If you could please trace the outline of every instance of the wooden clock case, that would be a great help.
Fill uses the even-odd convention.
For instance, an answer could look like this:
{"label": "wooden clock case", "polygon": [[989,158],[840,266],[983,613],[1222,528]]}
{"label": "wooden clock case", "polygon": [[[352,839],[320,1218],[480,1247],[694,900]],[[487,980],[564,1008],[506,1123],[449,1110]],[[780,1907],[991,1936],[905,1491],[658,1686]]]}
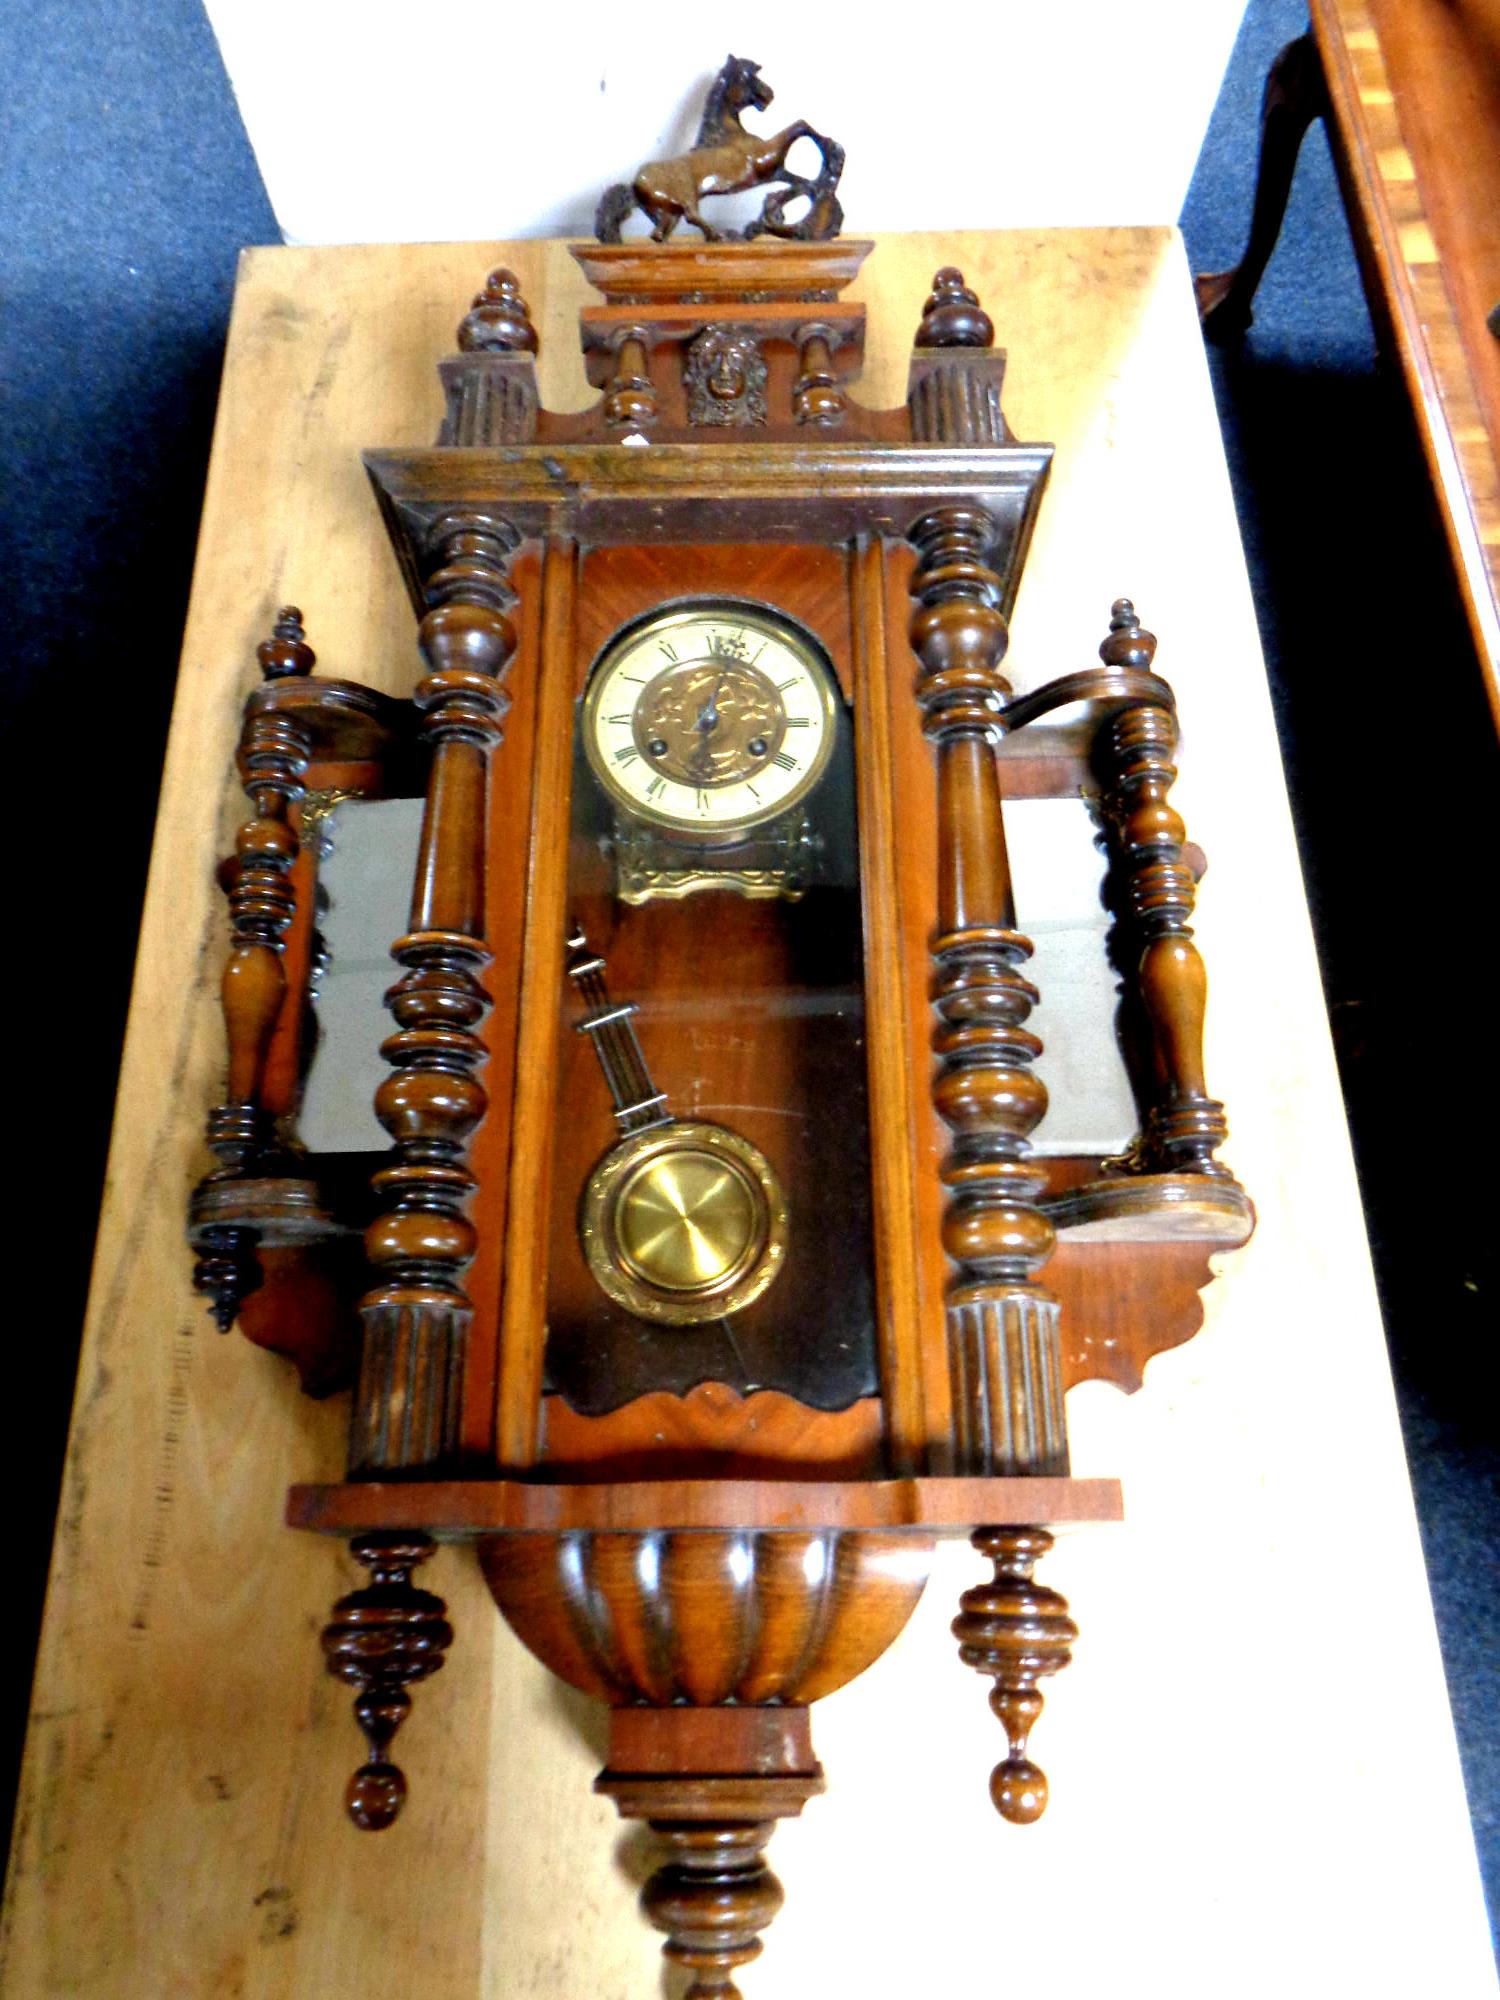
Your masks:
{"label": "wooden clock case", "polygon": [[[971,1534],[995,1575],[965,1594],[954,1630],[1010,1739],[991,1791],[1005,1818],[1035,1819],[1047,1784],[1026,1753],[1042,1678],[1066,1664],[1074,1629],[1063,1600],[1032,1577],[1057,1524],[1119,1518],[1116,1483],[1069,1477],[1063,1391],[1088,1376],[1136,1387],[1146,1359],[1195,1332],[1211,1255],[1250,1234],[1250,1203],[1216,1155],[1226,1124],[1202,1077],[1203,969],[1190,933],[1197,858],[1170,803],[1175,707],[1132,606],[1116,603],[1100,661],[1017,698],[999,669],[1051,448],[1016,442],[1000,409],[1006,357],[958,272],[939,271],[919,322],[905,406],[876,412],[856,401],[864,313],[844,297],[870,245],[842,241],[578,246],[599,303],[582,314],[582,351],[599,401],[577,416],[540,408],[531,322],[509,273],[493,273],[440,368],[446,415],[431,451],[370,451],[365,462],[415,609],[423,670],[409,703],[320,677],[294,610],[260,650],[265,681],[248,702],[239,762],[254,809],[226,871],[233,935],[225,982],[230,1082],[208,1132],[219,1163],[195,1194],[191,1233],[219,1321],[292,1356],[315,1394],[356,1381],[347,1482],[291,1492],[291,1524],[349,1537],[372,1582],[341,1601],[324,1639],[330,1670],[352,1684],[370,1755],[349,1788],[357,1823],[389,1825],[406,1793],[388,1750],[415,1681],[435,1672],[452,1637],[440,1600],[411,1581],[438,1541],[473,1542],[500,1613],[555,1674],[611,1705],[609,1764],[598,1785],[667,1843],[643,1902],[699,1994],[727,1993],[781,1899],[762,1853],[773,1826],[821,1788],[807,1708],[879,1657],[917,1604],[936,1537]],[[827,649],[852,726],[858,823],[867,1144],[849,1153],[868,1180],[875,1372],[869,1392],[827,1409],[777,1389],[707,1378],[584,1410],[548,1382],[545,1341],[569,1242],[568,1195],[599,1143],[598,1081],[564,1014],[576,709],[595,658],[623,624],[655,607],[704,594],[767,604],[797,620]],[[1037,1158],[1028,1142],[1046,1109],[1007,858],[1003,799],[1088,797],[1106,856],[1121,1043],[1140,1112],[1139,1136],[1122,1157]],[[307,1051],[318,820],[340,797],[425,799],[409,927],[397,941],[379,1113],[394,1150],[373,1164],[309,1154],[295,1127]],[[617,989],[682,987],[709,977],[694,899],[609,939]],[[758,1048],[825,1149],[791,1191],[794,1218],[838,1170],[840,1105],[811,1066],[778,1061],[773,1024]],[[780,947],[771,904],[740,901],[715,980],[748,985]],[[662,1062],[681,1061],[668,1008],[651,1028]]]}

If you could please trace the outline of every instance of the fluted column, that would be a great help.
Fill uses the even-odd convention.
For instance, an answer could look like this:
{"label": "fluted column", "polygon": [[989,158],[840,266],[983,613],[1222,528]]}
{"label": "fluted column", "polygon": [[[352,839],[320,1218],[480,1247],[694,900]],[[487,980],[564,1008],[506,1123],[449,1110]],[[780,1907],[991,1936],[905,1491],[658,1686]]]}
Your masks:
{"label": "fluted column", "polygon": [[395,1143],[395,1160],[373,1178],[385,1210],[366,1232],[366,1248],[378,1282],[364,1300],[365,1353],[351,1436],[351,1473],[380,1477],[440,1465],[453,1456],[461,1409],[465,1353],[472,1309],[460,1282],[477,1244],[464,1207],[474,1186],[466,1151],[488,1102],[476,1074],[485,1052],[477,1030],[490,1003],[479,978],[490,954],[484,939],[487,770],[508,701],[499,684],[515,646],[505,565],[519,538],[505,521],[489,515],[453,514],[436,523],[419,645],[430,671],[415,691],[432,760],[408,933],[392,947],[403,974],[386,997],[398,1029],[382,1047],[392,1071],[377,1092],[376,1111]]}

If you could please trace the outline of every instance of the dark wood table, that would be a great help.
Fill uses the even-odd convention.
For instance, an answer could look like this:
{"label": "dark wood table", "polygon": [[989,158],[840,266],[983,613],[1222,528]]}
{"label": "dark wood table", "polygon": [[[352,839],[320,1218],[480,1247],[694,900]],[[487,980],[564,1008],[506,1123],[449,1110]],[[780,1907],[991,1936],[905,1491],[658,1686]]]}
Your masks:
{"label": "dark wood table", "polygon": [[1263,110],[1261,156],[1249,244],[1237,269],[1196,280],[1205,331],[1230,338],[1250,324],[1251,300],[1279,232],[1300,140],[1314,117],[1325,118],[1376,331],[1399,362],[1408,387],[1496,721],[1500,729],[1500,339],[1489,323],[1500,303],[1500,0],[1311,0],[1311,32],[1283,50],[1268,76]]}

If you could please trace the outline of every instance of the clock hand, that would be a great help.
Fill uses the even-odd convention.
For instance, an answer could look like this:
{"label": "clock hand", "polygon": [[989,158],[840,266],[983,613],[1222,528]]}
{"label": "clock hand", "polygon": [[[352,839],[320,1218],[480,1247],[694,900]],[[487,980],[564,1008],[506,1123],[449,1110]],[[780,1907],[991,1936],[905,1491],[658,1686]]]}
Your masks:
{"label": "clock hand", "polygon": [[705,734],[717,728],[720,718],[717,705],[725,683],[725,674],[720,672],[708,701],[702,707],[694,727],[698,731]]}

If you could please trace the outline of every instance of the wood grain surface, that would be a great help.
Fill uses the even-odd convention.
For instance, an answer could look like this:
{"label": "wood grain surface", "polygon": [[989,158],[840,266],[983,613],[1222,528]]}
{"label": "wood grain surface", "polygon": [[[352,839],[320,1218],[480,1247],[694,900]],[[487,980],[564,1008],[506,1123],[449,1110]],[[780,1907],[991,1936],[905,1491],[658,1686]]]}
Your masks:
{"label": "wood grain surface", "polygon": [[1500,727],[1500,341],[1487,329],[1486,316],[1500,301],[1500,3],[1484,0],[1312,0],[1311,13],[1328,85],[1350,216],[1375,316],[1383,319],[1406,380],[1485,676],[1488,699]]}
{"label": "wood grain surface", "polygon": [[[1006,412],[1019,435],[1059,447],[1015,615],[1007,671],[1022,689],[1092,660],[1112,599],[1128,593],[1162,641],[1157,666],[1178,688],[1184,732],[1176,801],[1211,862],[1194,923],[1209,967],[1208,1072],[1230,1111],[1230,1156],[1261,1214],[1253,1245],[1223,1259],[1199,1338],[1153,1361],[1138,1395],[1086,1383],[1068,1399],[1075,1472],[1124,1478],[1128,1524],[1070,1530],[1043,1567],[1083,1628],[1071,1670],[1049,1691],[1044,1752],[1053,1803],[1037,1828],[1001,1825],[985,1793],[997,1730],[946,1629],[959,1591],[986,1568],[963,1544],[939,1549],[933,1585],[891,1653],[812,1717],[829,1793],[776,1833],[787,1905],[744,1983],[748,2000],[801,2000],[852,1984],[871,1996],[972,1988],[978,1932],[1004,1925],[1006,1990],[1258,2000],[1267,1992],[1492,1995],[1493,1974],[1353,1176],[1234,518],[1180,242],[1167,230],[886,238],[855,283],[871,314],[864,400],[900,399],[911,334],[936,267],[961,264],[1010,351]],[[155,848],[12,1862],[1,1984],[9,2000],[407,2000],[623,2000],[660,1994],[656,1939],[636,1914],[637,1846],[590,1784],[605,1757],[604,1715],[547,1678],[498,1622],[473,1559],[443,1549],[422,1578],[448,1601],[457,1641],[401,1736],[412,1798],[394,1830],[366,1837],[343,1821],[340,1793],[358,1753],[345,1691],[322,1674],[316,1632],[354,1570],[336,1543],[280,1526],[286,1486],[339,1478],[346,1406],[301,1399],[285,1362],[214,1333],[191,1290],[181,1220],[223,1060],[215,989],[226,933],[212,871],[241,810],[231,754],[258,640],[281,602],[301,604],[324,671],[407,692],[417,670],[412,616],[357,458],[361,446],[429,443],[443,407],[434,365],[487,268],[515,267],[542,335],[541,384],[553,406],[588,398],[574,333],[583,280],[559,244],[248,252],[237,299]],[[895,1864],[901,1892],[855,1923]]]}

